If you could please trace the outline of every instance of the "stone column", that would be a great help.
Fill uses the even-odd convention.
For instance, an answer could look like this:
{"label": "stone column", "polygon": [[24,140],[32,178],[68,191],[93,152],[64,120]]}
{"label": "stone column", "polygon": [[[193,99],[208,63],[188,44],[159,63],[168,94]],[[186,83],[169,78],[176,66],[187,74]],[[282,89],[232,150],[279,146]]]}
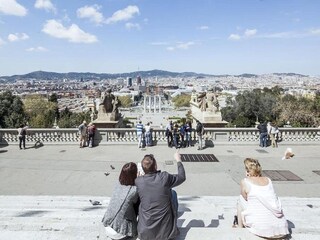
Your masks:
{"label": "stone column", "polygon": [[149,113],[151,113],[151,96],[150,95],[148,96],[149,102],[148,106],[149,110]]}
{"label": "stone column", "polygon": [[145,93],[144,96],[144,108],[143,112],[146,113],[146,97],[147,97]]}
{"label": "stone column", "polygon": [[154,105],[153,103],[154,107],[153,105],[154,109],[154,113],[158,112],[156,110],[156,96],[154,94],[153,98],[154,100]]}
{"label": "stone column", "polygon": [[161,110],[161,97],[162,96],[158,95],[159,105],[159,113],[163,112]]}

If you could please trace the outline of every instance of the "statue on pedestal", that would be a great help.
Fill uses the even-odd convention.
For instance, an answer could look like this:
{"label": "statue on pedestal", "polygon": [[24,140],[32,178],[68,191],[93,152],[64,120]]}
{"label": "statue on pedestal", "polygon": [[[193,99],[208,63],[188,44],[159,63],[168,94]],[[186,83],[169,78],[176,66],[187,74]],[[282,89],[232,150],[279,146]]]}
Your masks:
{"label": "statue on pedestal", "polygon": [[219,108],[220,108],[218,99],[216,93],[213,88],[209,88],[207,92],[198,93],[198,95],[194,90],[192,93],[190,103],[191,109],[191,113],[192,117],[198,120],[204,124],[204,126],[209,127],[224,127],[227,123],[228,122],[222,120],[222,116]]}
{"label": "statue on pedestal", "polygon": [[205,93],[201,93],[201,94],[197,96],[198,106],[201,110],[202,112],[204,111],[215,112],[219,111],[219,103],[216,95],[212,88],[211,88]]}
{"label": "statue on pedestal", "polygon": [[119,117],[119,112],[118,108],[120,103],[118,97],[113,95],[111,92],[111,88],[107,89],[106,93],[102,102],[99,106],[98,117],[99,120],[112,121],[117,121]]}
{"label": "statue on pedestal", "polygon": [[207,104],[207,110],[210,111],[215,112],[219,111],[219,102],[217,98],[216,94],[213,89],[214,88],[210,88],[206,94]]}

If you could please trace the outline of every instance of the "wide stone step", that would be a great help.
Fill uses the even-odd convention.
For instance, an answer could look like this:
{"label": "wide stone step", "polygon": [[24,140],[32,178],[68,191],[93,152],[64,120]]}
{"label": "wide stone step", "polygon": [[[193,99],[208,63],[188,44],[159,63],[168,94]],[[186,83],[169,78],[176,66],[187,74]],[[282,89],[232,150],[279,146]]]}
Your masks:
{"label": "wide stone step", "polygon": [[[66,239],[70,240],[77,239],[102,239],[103,231],[101,220],[109,203],[110,198],[106,197],[74,196],[0,196],[0,239],[9,240],[13,239],[18,240],[32,239],[36,240],[49,239]],[[241,239],[254,240],[259,238],[249,233],[246,229],[232,228],[233,218],[236,213],[236,208],[237,196],[228,197],[214,196],[179,196],[179,214],[178,225],[181,233],[177,240],[210,239],[237,240]],[[291,239],[298,240],[307,240],[320,239],[320,229],[319,225],[320,213],[320,198],[305,198],[281,197],[283,207],[292,233]],[[89,199],[100,201],[102,205],[94,206],[89,202]]]}

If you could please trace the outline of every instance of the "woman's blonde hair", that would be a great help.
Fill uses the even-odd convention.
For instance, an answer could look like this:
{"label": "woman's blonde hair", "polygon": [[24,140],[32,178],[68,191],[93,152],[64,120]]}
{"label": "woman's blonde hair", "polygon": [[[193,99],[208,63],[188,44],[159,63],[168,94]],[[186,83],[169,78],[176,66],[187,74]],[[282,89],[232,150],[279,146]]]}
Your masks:
{"label": "woman's blonde hair", "polygon": [[261,176],[262,169],[260,164],[258,160],[251,158],[246,158],[244,161],[245,168],[249,176]]}

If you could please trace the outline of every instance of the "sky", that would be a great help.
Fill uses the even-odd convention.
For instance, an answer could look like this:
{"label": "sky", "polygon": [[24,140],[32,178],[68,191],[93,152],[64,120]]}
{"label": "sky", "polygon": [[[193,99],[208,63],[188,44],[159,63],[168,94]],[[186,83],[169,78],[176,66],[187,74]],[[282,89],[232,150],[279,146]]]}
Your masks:
{"label": "sky", "polygon": [[0,0],[0,76],[23,74],[35,71],[74,72],[119,73],[157,69],[176,72],[193,72],[211,74],[240,74],[245,73],[262,74],[291,72],[315,76],[320,76],[320,0],[314,0]]}

